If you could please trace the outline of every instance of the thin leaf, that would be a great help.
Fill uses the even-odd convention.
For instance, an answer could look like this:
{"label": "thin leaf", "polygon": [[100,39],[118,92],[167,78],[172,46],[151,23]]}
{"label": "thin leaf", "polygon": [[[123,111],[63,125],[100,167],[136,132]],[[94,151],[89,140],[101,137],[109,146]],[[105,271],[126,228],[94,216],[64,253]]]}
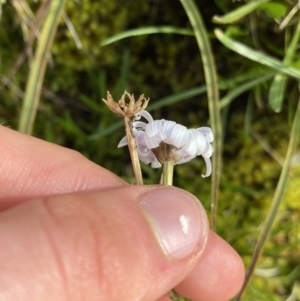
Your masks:
{"label": "thin leaf", "polygon": [[144,27],[136,29],[129,30],[115,35],[101,42],[100,46],[106,46],[113,43],[126,38],[137,36],[153,34],[177,34],[182,35],[193,36],[194,35],[193,31],[188,29],[170,26],[151,26],[149,27]]}
{"label": "thin leaf", "polygon": [[[272,109],[276,112],[280,112],[282,108],[283,98],[284,100],[286,90],[286,86],[288,78],[287,75],[282,74],[278,73],[279,74],[276,74],[272,83],[270,87],[269,94],[269,103]],[[284,65],[288,65],[291,63],[297,48],[300,36],[300,21],[299,21],[292,39],[285,56],[283,62]]]}
{"label": "thin leaf", "polygon": [[245,92],[262,83],[270,79],[274,76],[274,72],[271,72],[266,75],[239,85],[235,88],[228,92],[228,94],[221,99],[219,105],[220,109],[222,109],[228,105],[238,96]]}
{"label": "thin leaf", "polygon": [[283,199],[284,192],[286,187],[289,174],[291,159],[296,148],[300,135],[300,101],[299,99],[296,113],[294,119],[289,142],[286,156],[282,170],[279,179],[268,214],[265,220],[256,244],[251,261],[247,271],[244,283],[241,290],[236,299],[238,301],[241,299],[241,296],[247,285],[251,277],[260,254],[269,234],[280,205]]}
{"label": "thin leaf", "polygon": [[258,9],[265,11],[264,12],[271,18],[281,18],[285,16],[286,15],[287,7],[284,5],[280,3],[272,2],[264,4]]}
{"label": "thin leaf", "polygon": [[31,66],[29,76],[26,87],[24,100],[22,108],[20,117],[19,130],[24,133],[31,134],[33,127],[39,103],[41,92],[42,85],[50,52],[50,49],[52,45],[58,24],[60,14],[64,5],[65,0],[53,0],[50,5],[49,12],[44,25],[38,45],[34,59]]}
{"label": "thin leaf", "polygon": [[245,114],[244,129],[245,136],[246,138],[250,137],[251,132],[251,128],[253,117],[253,113],[254,101],[253,97],[250,97],[247,102],[247,105]]}
{"label": "thin leaf", "polygon": [[202,17],[198,8],[193,0],[180,0],[185,10],[194,31],[202,59],[207,88],[208,102],[211,126],[214,133],[215,141],[214,146],[215,150],[213,154],[213,163],[211,189],[211,220],[212,218],[211,226],[213,230],[216,230],[217,216],[217,205],[221,168],[222,137],[221,124],[221,118],[219,106],[219,95],[215,62],[213,55],[213,53],[207,33]]}
{"label": "thin leaf", "polygon": [[114,90],[113,94],[119,96],[121,96],[122,95],[124,91],[128,89],[127,84],[130,71],[130,51],[127,49],[125,49],[123,53],[122,62],[121,66],[120,67],[118,80],[116,84],[116,88]]}
{"label": "thin leaf", "polygon": [[271,0],[252,0],[246,4],[228,13],[223,16],[214,16],[212,20],[213,22],[221,24],[226,24],[235,22],[244,17],[256,9],[263,4],[270,1]]}
{"label": "thin leaf", "polygon": [[30,31],[27,38],[25,39],[26,43],[22,51],[15,62],[10,72],[9,76],[10,78],[17,73],[18,69],[21,67],[25,60],[27,55],[32,51],[32,47],[34,42],[36,38],[39,33],[40,27],[44,19],[48,12],[51,1],[52,0],[44,0],[46,1],[42,2],[31,25]]}
{"label": "thin leaf", "polygon": [[79,99],[87,106],[95,112],[96,112],[102,113],[103,112],[102,107],[100,104],[101,103],[98,103],[92,100],[92,99],[85,95],[81,94],[80,96],[79,94]]}
{"label": "thin leaf", "polygon": [[264,65],[295,78],[300,79],[300,70],[296,68],[285,66],[282,62],[267,55],[254,50],[249,47],[230,38],[225,35],[220,29],[216,29],[214,32],[219,41],[228,48],[237,53],[251,60],[259,63]]}

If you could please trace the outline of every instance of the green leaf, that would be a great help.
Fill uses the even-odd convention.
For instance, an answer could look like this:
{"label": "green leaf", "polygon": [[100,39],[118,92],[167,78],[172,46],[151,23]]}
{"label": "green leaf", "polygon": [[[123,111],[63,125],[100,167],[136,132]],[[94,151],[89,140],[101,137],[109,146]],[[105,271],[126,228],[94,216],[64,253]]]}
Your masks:
{"label": "green leaf", "polygon": [[219,41],[228,48],[237,53],[251,60],[259,63],[266,66],[295,78],[300,79],[300,70],[292,67],[286,66],[280,61],[274,58],[251,48],[226,36],[220,29],[216,29],[214,32]]}
{"label": "green leaf", "polygon": [[19,131],[27,134],[31,134],[33,129],[34,124],[39,104],[42,87],[49,57],[50,56],[51,48],[59,22],[60,17],[66,0],[60,0],[58,1],[51,1],[49,11],[44,23],[42,31],[39,37],[39,41],[34,58],[31,64],[29,75],[26,85],[25,93],[20,116],[19,121]]}
{"label": "green leaf", "polygon": [[270,18],[281,18],[285,16],[286,15],[287,7],[281,3],[274,2],[270,2],[264,4],[259,7],[259,10],[263,10]]}
{"label": "green leaf", "polygon": [[298,59],[294,62],[292,64],[293,67],[300,69],[300,58]]}
{"label": "green leaf", "polygon": [[246,4],[234,10],[223,16],[214,16],[212,20],[214,22],[220,24],[224,24],[233,23],[244,17],[262,5],[269,1],[270,0],[252,0]]}
{"label": "green leaf", "polygon": [[192,36],[194,35],[193,31],[188,29],[170,26],[152,26],[148,27],[144,27],[130,30],[122,32],[111,37],[101,42],[100,46],[106,46],[113,43],[126,38],[144,35],[155,34],[176,34]]}
{"label": "green leaf", "polygon": [[[286,87],[288,79],[287,75],[282,74],[278,73],[280,74],[276,74],[270,88],[269,93],[269,103],[272,109],[276,112],[280,112],[282,108],[282,104],[286,94]],[[300,22],[299,20],[298,24],[291,41],[287,49],[286,54],[283,60],[283,64],[288,66],[291,62],[297,49],[298,44],[300,36]]]}
{"label": "green leaf", "polygon": [[228,92],[228,94],[223,97],[220,101],[219,105],[220,109],[222,109],[228,105],[237,97],[243,93],[266,81],[270,79],[274,76],[274,72],[270,72],[268,73],[267,73],[263,76],[259,77],[245,83],[239,85]]}
{"label": "green leaf", "polygon": [[232,37],[236,37],[249,35],[249,33],[248,33],[242,29],[240,28],[242,27],[231,25],[227,26],[227,27],[225,32],[226,36]]}

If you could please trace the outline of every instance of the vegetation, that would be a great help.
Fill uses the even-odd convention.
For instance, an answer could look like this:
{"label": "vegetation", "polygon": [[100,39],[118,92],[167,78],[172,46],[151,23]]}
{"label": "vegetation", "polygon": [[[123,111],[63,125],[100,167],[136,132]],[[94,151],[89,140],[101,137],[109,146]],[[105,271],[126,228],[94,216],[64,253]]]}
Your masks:
{"label": "vegetation", "polygon": [[[111,113],[101,101],[109,90],[116,100],[126,90],[137,95],[144,94],[151,98],[149,108],[155,117],[169,119],[190,127],[210,125],[215,133],[214,173],[211,179],[201,179],[205,163],[196,159],[186,164],[176,166],[174,184],[195,194],[212,214],[213,227],[241,254],[252,276],[241,300],[300,300],[300,234],[300,150],[298,142],[300,135],[300,114],[299,95],[300,61],[299,43],[300,33],[299,2],[292,0],[258,0],[244,1],[216,0],[208,2],[203,0],[158,1],[112,0],[82,0],[6,1],[0,0],[0,123],[41,138],[79,151],[91,160],[111,170],[129,182],[134,182],[129,153],[116,147],[124,132],[121,119]],[[142,164],[144,183],[158,183],[160,172]],[[41,66],[47,67],[45,74],[36,75]],[[41,53],[43,58],[37,57],[35,53]],[[40,82],[41,90],[36,88]]]}

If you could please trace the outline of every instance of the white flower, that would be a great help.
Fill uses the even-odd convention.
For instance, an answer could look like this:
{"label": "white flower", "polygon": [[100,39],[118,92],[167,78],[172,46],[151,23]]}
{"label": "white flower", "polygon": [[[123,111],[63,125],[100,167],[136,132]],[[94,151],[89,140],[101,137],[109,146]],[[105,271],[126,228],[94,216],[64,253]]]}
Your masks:
{"label": "white flower", "polygon": [[[146,164],[151,163],[152,168],[157,168],[161,167],[164,161],[173,160],[177,164],[181,164],[189,161],[197,156],[202,156],[205,160],[207,172],[201,177],[208,177],[211,173],[211,163],[210,158],[213,152],[213,146],[210,144],[213,140],[213,133],[209,127],[202,127],[195,129],[188,129],[185,127],[172,121],[163,120],[153,120],[152,116],[147,111],[143,110],[135,116],[135,120],[132,124],[132,129],[137,148],[139,159]],[[128,144],[125,136],[120,142],[118,147],[122,147]],[[143,117],[149,122],[147,123],[138,120]]]}

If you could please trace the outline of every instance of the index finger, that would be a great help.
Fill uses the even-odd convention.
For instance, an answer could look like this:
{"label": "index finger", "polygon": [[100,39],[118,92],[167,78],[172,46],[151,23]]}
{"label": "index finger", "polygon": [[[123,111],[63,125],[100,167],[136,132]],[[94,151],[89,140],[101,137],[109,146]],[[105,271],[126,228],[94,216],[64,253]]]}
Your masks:
{"label": "index finger", "polygon": [[1,140],[0,155],[0,210],[10,207],[16,204],[34,197],[56,194],[101,189],[117,186],[125,185],[125,182],[109,171],[93,163],[77,152],[9,129],[0,125],[0,136]]}

